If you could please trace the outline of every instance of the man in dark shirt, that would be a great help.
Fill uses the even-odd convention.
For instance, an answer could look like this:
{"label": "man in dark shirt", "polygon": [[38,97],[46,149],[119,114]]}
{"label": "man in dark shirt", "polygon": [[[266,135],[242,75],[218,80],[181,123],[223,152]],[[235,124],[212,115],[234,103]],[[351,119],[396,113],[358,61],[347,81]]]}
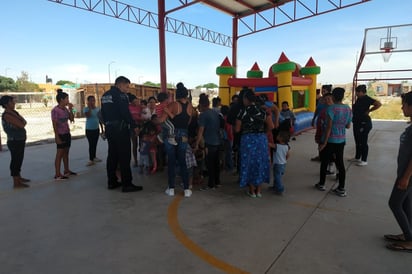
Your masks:
{"label": "man in dark shirt", "polygon": [[201,94],[199,98],[199,105],[201,113],[199,114],[198,125],[199,123],[198,134],[196,140],[196,149],[197,149],[202,138],[204,138],[205,145],[207,150],[206,159],[206,164],[208,172],[208,177],[209,177],[207,186],[203,186],[200,190],[214,189],[215,187],[219,187],[221,183],[220,180],[220,168],[219,149],[222,141],[220,135],[220,129],[225,127],[221,127],[221,119],[224,123],[223,117],[214,110],[210,108],[210,102],[206,94]]}
{"label": "man in dark shirt", "polygon": [[[132,184],[132,175],[130,166],[131,156],[130,129],[134,129],[138,136],[139,130],[136,124],[132,118],[128,106],[129,102],[127,96],[130,80],[123,76],[121,76],[116,79],[115,84],[111,89],[105,92],[101,99],[101,110],[102,116],[105,126],[105,131],[108,142],[107,171],[108,181],[108,189],[114,189],[122,185],[122,192],[133,192],[142,190],[142,187]],[[117,181],[116,171],[119,165],[120,169],[121,177],[121,182]]]}

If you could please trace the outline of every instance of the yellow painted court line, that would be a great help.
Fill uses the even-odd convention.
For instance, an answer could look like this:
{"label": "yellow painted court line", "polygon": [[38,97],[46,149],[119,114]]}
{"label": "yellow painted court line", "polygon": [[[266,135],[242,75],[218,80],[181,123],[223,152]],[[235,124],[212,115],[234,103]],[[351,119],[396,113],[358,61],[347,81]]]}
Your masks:
{"label": "yellow painted court line", "polygon": [[168,209],[168,222],[169,226],[173,233],[180,242],[188,249],[197,256],[211,265],[227,273],[248,273],[217,258],[203,249],[190,239],[182,230],[178,221],[178,208],[181,201],[183,197],[179,195],[173,200]]}

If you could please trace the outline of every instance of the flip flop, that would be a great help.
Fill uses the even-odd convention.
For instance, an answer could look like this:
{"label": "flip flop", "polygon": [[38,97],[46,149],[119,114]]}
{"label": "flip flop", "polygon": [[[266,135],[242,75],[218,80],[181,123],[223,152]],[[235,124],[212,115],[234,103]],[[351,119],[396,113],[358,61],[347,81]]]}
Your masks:
{"label": "flip flop", "polygon": [[404,235],[402,234],[397,235],[391,234],[385,234],[384,237],[384,239],[389,241],[404,242],[405,240]]}
{"label": "flip flop", "polygon": [[394,251],[401,251],[405,252],[412,253],[412,246],[410,247],[403,246],[402,244],[396,243],[393,243],[386,245],[387,248]]}

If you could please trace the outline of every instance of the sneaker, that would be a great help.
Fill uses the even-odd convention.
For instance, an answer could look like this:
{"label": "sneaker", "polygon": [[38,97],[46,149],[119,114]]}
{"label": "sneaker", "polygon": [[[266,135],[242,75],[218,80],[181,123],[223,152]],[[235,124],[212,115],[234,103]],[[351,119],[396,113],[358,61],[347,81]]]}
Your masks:
{"label": "sneaker", "polygon": [[361,159],[356,158],[352,158],[347,160],[350,162],[354,162],[357,163],[361,162]]}
{"label": "sneaker", "polygon": [[65,180],[69,179],[69,177],[62,175],[58,176],[54,176],[54,179],[58,181],[61,180]]}
{"label": "sneaker", "polygon": [[158,133],[157,138],[160,143],[164,143],[163,140],[162,136],[159,134]]}
{"label": "sneaker", "polygon": [[262,198],[262,194],[260,192],[256,194],[257,199],[258,198]]}
{"label": "sneaker", "polygon": [[327,176],[335,176],[336,175],[335,172],[333,172],[329,170],[327,170],[326,173]]}
{"label": "sneaker", "polygon": [[317,183],[316,185],[315,183],[315,188],[316,188],[321,191],[325,191],[326,190],[325,186],[319,183]]}
{"label": "sneaker", "polygon": [[169,144],[176,146],[178,145],[178,144],[175,139],[174,137],[170,137],[167,139]]}
{"label": "sneaker", "polygon": [[369,164],[365,161],[361,161],[356,164],[358,166],[366,166]]}
{"label": "sneaker", "polygon": [[256,198],[257,197],[255,193],[251,193],[248,191],[246,191],[246,195],[252,198]]}
{"label": "sneaker", "polygon": [[340,197],[346,197],[347,195],[346,191],[344,189],[336,188],[332,190],[332,194],[333,193]]}
{"label": "sneaker", "polygon": [[185,189],[184,192],[184,197],[188,198],[191,197],[192,193],[193,192],[189,189]]}
{"label": "sneaker", "polygon": [[96,157],[92,160],[95,162],[102,162],[102,160]]}
{"label": "sneaker", "polygon": [[174,194],[174,188],[167,188],[165,192],[168,196],[174,196],[175,192]]}
{"label": "sneaker", "polygon": [[215,190],[215,187],[203,186],[205,187],[201,187],[199,190],[201,191],[214,190]]}
{"label": "sneaker", "polygon": [[91,166],[95,164],[94,161],[87,161],[89,162],[85,165],[87,166]]}
{"label": "sneaker", "polygon": [[320,161],[320,157],[318,156],[316,156],[310,159],[312,161]]}

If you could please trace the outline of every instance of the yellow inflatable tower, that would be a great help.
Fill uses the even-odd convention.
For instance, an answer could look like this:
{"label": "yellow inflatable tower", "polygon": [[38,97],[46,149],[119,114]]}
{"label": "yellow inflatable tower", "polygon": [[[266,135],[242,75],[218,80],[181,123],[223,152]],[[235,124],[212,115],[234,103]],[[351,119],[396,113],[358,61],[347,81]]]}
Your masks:
{"label": "yellow inflatable tower", "polygon": [[[292,93],[292,73],[296,68],[296,64],[290,61],[283,52],[282,52],[277,63],[272,66],[272,71],[276,74],[277,78],[278,92],[278,103],[280,108],[282,102],[286,101],[289,102],[293,102]],[[294,106],[289,103],[291,110]]]}
{"label": "yellow inflatable tower", "polygon": [[216,68],[216,74],[219,75],[219,96],[221,99],[221,104],[224,105],[229,105],[230,103],[231,98],[232,94],[231,93],[231,89],[228,84],[228,79],[234,75],[235,75],[235,69],[231,64],[228,58],[229,57],[226,57],[220,66]]}
{"label": "yellow inflatable tower", "polygon": [[308,110],[312,112],[315,112],[316,108],[316,93],[317,79],[317,75],[320,74],[320,67],[316,65],[316,64],[312,58],[311,56],[310,58],[306,64],[305,67],[301,68],[300,73],[300,74],[305,76],[305,78],[309,78],[312,79],[312,83],[308,86],[309,94],[309,99]]}

